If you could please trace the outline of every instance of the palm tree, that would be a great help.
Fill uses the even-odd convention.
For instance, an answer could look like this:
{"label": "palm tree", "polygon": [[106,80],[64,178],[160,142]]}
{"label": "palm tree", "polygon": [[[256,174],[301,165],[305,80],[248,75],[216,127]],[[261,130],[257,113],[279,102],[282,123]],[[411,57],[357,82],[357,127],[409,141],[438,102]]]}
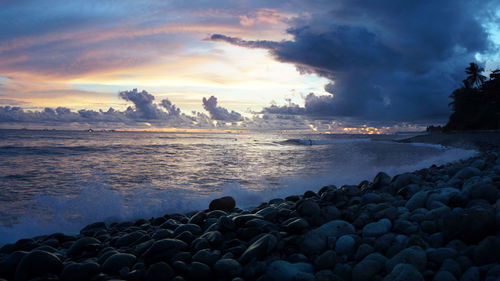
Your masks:
{"label": "palm tree", "polygon": [[489,76],[490,76],[490,80],[493,80],[500,79],[500,69],[495,69],[497,70],[492,71]]}
{"label": "palm tree", "polygon": [[467,83],[466,85],[471,85],[471,86],[475,85],[478,87],[482,85],[486,78],[486,76],[485,76],[480,73],[484,71],[484,68],[480,67],[475,63],[471,62],[469,66],[470,67],[467,67],[465,71],[468,75],[468,77],[464,80],[468,82]]}

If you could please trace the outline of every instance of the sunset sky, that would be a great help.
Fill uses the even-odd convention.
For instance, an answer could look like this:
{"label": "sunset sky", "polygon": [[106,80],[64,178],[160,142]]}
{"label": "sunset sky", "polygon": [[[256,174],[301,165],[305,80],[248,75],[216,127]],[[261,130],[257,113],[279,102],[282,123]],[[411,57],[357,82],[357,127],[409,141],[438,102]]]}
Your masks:
{"label": "sunset sky", "polygon": [[0,1],[0,128],[41,127],[95,128],[193,128],[290,129],[295,128],[325,132],[369,131],[371,127],[387,131],[420,129],[424,125],[445,123],[449,114],[449,96],[465,77],[464,68],[473,60],[486,67],[486,73],[500,66],[500,8],[495,1],[405,1],[395,0],[373,1],[152,1],[64,1],[46,0],[10,1]]}

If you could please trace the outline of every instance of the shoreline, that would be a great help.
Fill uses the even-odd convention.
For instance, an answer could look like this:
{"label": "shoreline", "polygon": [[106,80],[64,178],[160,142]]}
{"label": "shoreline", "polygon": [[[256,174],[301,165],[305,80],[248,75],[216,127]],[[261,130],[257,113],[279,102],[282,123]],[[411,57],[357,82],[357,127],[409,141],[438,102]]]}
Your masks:
{"label": "shoreline", "polygon": [[392,178],[380,171],[371,182],[363,181],[359,185],[325,186],[317,192],[311,191],[265,202],[254,208],[243,210],[234,207],[232,202],[213,203],[210,209],[181,214],[168,214],[161,217],[109,224],[95,223],[83,228],[78,235],[54,234],[22,239],[13,244],[7,244],[0,248],[0,277],[9,280],[28,280],[35,277],[55,278],[53,280],[217,280],[353,280],[399,280],[406,277],[410,280],[432,280],[437,274],[446,280],[459,280],[465,276],[471,280],[497,280],[500,276],[500,199],[500,163],[499,142],[491,145],[500,133],[482,133],[434,134],[418,136],[396,142],[420,142],[479,149],[482,153],[472,158],[397,175]]}

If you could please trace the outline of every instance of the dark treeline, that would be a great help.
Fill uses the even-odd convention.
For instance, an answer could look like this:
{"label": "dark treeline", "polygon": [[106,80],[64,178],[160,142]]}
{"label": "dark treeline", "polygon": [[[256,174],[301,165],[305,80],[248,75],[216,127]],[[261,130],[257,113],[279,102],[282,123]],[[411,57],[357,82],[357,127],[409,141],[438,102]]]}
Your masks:
{"label": "dark treeline", "polygon": [[463,130],[496,130],[500,129],[500,69],[497,69],[490,73],[489,78],[481,74],[484,70],[475,63],[471,63],[466,69],[467,77],[463,82],[463,86],[453,92],[450,97],[454,100],[449,104],[452,108],[452,113],[447,124],[443,127],[444,131]]}

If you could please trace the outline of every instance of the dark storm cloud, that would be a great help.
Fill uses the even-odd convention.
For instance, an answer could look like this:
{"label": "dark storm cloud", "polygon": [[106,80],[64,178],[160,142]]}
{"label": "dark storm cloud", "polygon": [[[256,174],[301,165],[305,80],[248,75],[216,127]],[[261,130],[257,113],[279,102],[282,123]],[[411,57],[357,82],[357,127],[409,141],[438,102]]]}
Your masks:
{"label": "dark storm cloud", "polygon": [[486,32],[480,20],[488,15],[481,14],[476,1],[389,1],[335,1],[330,4],[323,2],[323,12],[315,12],[308,18],[296,18],[288,32],[294,40],[277,42],[267,41],[250,41],[218,34],[211,35],[211,40],[227,42],[238,46],[267,49],[279,61],[294,64],[301,73],[313,73],[331,80],[324,88],[331,95],[321,96],[310,94],[305,97],[305,108],[296,105],[274,106],[266,108],[262,112],[282,114],[304,114],[320,118],[333,117],[352,117],[363,119],[412,121],[423,120],[445,120],[449,114],[448,97],[454,88],[458,86],[464,75],[463,70],[476,53],[487,53],[491,46]]}
{"label": "dark storm cloud", "polygon": [[209,112],[210,116],[213,120],[232,122],[242,121],[243,119],[240,113],[233,111],[229,111],[225,108],[218,106],[217,105],[217,98],[213,96],[207,99],[205,98],[202,99],[204,109]]}
{"label": "dark storm cloud", "polygon": [[154,96],[145,91],[138,92],[137,89],[134,89],[130,91],[124,91],[119,93],[119,97],[125,100],[133,102],[135,106],[135,110],[126,110],[134,119],[138,118],[149,119],[156,119],[160,118],[160,117],[163,112],[159,110],[156,104],[153,104]]}

